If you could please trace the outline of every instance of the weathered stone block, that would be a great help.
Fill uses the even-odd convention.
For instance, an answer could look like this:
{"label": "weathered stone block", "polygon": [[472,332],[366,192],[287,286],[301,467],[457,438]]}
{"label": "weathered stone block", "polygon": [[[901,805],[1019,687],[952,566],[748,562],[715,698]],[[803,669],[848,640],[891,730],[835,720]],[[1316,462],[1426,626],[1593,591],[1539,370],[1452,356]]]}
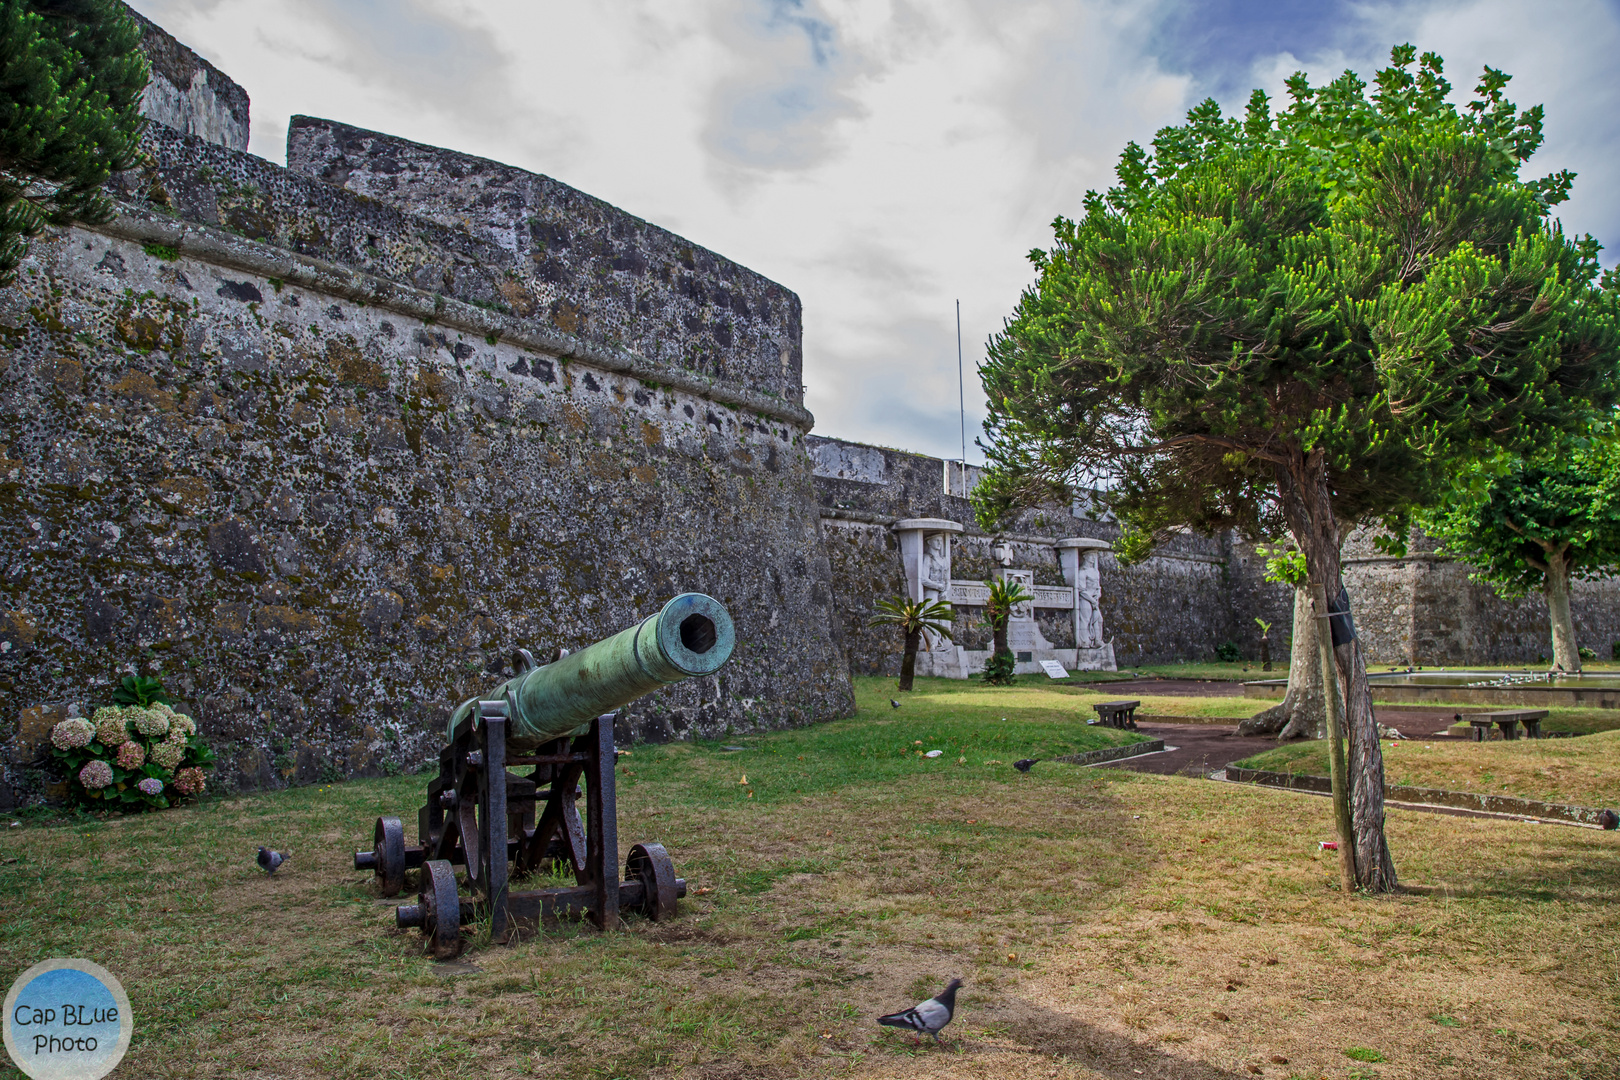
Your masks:
{"label": "weathered stone block", "polygon": [[47,704],[20,709],[17,716],[17,729],[12,741],[10,760],[16,764],[30,764],[43,759],[51,748],[49,738],[52,727],[68,718],[68,707],[60,704]]}

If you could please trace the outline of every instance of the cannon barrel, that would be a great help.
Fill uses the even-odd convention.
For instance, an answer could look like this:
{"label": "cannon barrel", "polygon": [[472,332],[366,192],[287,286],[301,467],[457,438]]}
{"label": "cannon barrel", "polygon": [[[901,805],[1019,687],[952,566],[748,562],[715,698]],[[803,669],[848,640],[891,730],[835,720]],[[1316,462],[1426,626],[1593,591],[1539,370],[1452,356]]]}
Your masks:
{"label": "cannon barrel", "polygon": [[[508,724],[508,742],[514,746],[535,745],[573,733],[598,717],[665,685],[716,672],[729,658],[736,642],[731,616],[720,602],[702,593],[684,593],[673,598],[656,613],[623,631],[551,663],[525,670],[482,697],[494,700],[512,698],[514,705]],[[478,699],[470,699],[452,713],[448,730],[452,739],[459,723],[477,715]]]}

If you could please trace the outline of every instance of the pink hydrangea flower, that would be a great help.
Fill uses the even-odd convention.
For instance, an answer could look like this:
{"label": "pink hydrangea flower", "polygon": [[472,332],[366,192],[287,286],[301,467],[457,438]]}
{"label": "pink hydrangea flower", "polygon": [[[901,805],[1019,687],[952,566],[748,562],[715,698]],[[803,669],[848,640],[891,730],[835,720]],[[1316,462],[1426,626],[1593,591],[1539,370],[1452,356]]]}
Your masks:
{"label": "pink hydrangea flower", "polygon": [[160,794],[164,787],[163,782],[159,779],[151,777],[147,777],[137,784],[138,789],[149,796],[155,796]]}
{"label": "pink hydrangea flower", "polygon": [[113,775],[111,766],[106,762],[98,759],[88,762],[81,770],[79,774],[79,781],[87,790],[99,790],[107,787],[112,783]]}
{"label": "pink hydrangea flower", "polygon": [[123,743],[118,749],[116,755],[116,762],[120,768],[128,770],[138,769],[146,762],[146,752],[139,742],[130,740]]}
{"label": "pink hydrangea flower", "polygon": [[182,795],[191,796],[201,793],[205,787],[205,779],[201,768],[189,767],[179,771],[175,776],[172,785],[174,789]]}

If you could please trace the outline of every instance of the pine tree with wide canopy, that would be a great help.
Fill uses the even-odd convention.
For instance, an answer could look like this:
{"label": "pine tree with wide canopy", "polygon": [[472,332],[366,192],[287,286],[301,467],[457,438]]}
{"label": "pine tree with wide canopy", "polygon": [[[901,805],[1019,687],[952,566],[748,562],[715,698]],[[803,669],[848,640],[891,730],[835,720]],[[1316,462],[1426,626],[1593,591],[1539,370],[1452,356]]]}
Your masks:
{"label": "pine tree with wide canopy", "polygon": [[[1494,446],[1530,453],[1558,429],[1577,429],[1615,398],[1620,336],[1615,298],[1598,287],[1597,243],[1567,240],[1549,214],[1574,180],[1568,172],[1526,182],[1517,172],[1542,141],[1540,106],[1521,112],[1501,93],[1509,77],[1488,67],[1466,107],[1451,104],[1440,57],[1402,45],[1370,89],[1351,72],[1320,88],[1298,73],[1287,82],[1291,105],[1277,116],[1257,90],[1240,120],[1206,100],[1181,125],[1158,132],[1151,156],[1133,143],[1121,155],[1116,188],[1087,196],[1082,220],[1057,219],[1052,249],[1030,253],[1039,275],[991,346],[981,376],[989,400],[987,477],[976,496],[981,517],[993,521],[1013,507],[1063,496],[1090,475],[1115,476],[1113,507],[1132,528],[1151,534],[1182,526],[1272,538],[1287,529],[1330,599],[1342,593],[1340,546],[1349,529],[1376,520],[1403,531],[1410,511],[1435,500],[1449,475]],[[1333,649],[1346,707],[1356,883],[1368,891],[1394,890],[1398,881],[1383,832],[1383,768],[1360,643],[1352,639]]]}
{"label": "pine tree with wide canopy", "polygon": [[107,220],[113,209],[101,188],[112,172],[133,165],[144,123],[138,109],[150,70],[140,49],[141,29],[119,0],[0,0],[0,285],[11,282],[30,240],[46,226]]}

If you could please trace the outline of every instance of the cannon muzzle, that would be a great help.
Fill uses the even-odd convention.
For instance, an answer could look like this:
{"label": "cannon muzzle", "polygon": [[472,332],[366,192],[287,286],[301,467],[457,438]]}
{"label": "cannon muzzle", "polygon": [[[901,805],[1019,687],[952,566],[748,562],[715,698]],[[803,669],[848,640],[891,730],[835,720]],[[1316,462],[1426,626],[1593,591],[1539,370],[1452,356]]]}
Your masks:
{"label": "cannon muzzle", "polygon": [[[735,630],[728,612],[718,600],[700,593],[685,593],[672,598],[658,613],[619,633],[551,663],[524,671],[481,698],[494,700],[510,698],[513,703],[508,725],[508,743],[516,747],[534,746],[579,731],[598,716],[629,703],[658,688],[692,677],[712,674],[729,659],[735,644]],[[459,724],[476,718],[479,697],[463,703],[452,714],[448,729],[452,740]]]}

